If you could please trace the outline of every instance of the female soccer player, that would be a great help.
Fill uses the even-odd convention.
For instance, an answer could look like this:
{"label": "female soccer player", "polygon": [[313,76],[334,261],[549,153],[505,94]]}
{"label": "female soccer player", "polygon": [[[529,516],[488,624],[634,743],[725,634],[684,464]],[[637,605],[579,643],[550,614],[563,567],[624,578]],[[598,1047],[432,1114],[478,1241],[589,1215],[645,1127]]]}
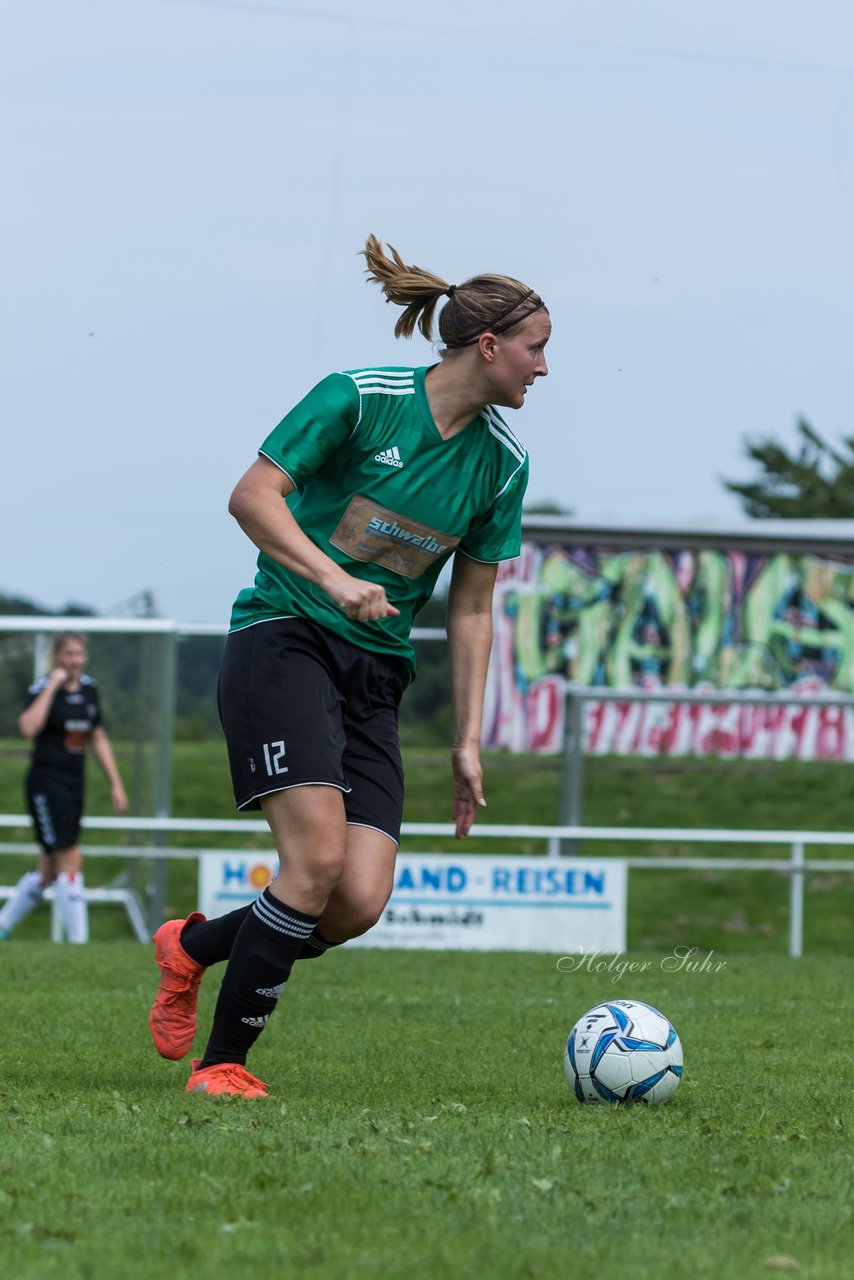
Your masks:
{"label": "female soccer player", "polygon": [[263,1097],[267,1087],[244,1069],[249,1050],[268,1021],[297,958],[309,958],[367,931],[379,918],[391,893],[403,803],[403,779],[397,729],[398,703],[415,670],[410,630],[447,560],[454,559],[446,613],[454,723],[452,811],[458,837],[467,835],[483,796],[479,746],[497,564],[521,551],[521,506],[527,481],[527,453],[493,406],[519,409],[535,379],[548,373],[544,353],[552,325],[540,295],[517,280],[499,275],[476,276],[456,286],[403,260],[371,235],[364,250],[368,275],[402,311],[395,336],[411,336],[415,326],[431,341],[435,308],[446,297],[438,322],[442,359],[428,368],[388,367],[333,373],[318,384],[273,430],[231,496],[230,511],[260,552],[254,585],[237,596],[220,675],[219,702],[238,809],[262,809],[275,839],[280,871],[255,904],[208,922],[198,913],[163,925],[154,936],[161,982],[149,1019],[160,1055],[180,1059],[193,1043],[198,985],[206,966],[228,959],[204,1058],[194,1063],[186,1091]]}
{"label": "female soccer player", "polygon": [[70,943],[88,942],[88,910],[83,891],[82,856],[78,841],[83,802],[85,753],[88,745],[108,780],[116,813],[124,813],[128,804],[108,737],[102,723],[96,683],[84,672],[88,655],[84,637],[72,631],[57,632],[50,649],[51,673],[30,685],[28,705],[18,719],[21,735],[35,740],[30,769],[25,782],[27,802],[42,851],[37,869],[24,874],[0,913],[0,940],[7,940],[14,926],[40,903],[45,888],[54,882],[65,935]]}

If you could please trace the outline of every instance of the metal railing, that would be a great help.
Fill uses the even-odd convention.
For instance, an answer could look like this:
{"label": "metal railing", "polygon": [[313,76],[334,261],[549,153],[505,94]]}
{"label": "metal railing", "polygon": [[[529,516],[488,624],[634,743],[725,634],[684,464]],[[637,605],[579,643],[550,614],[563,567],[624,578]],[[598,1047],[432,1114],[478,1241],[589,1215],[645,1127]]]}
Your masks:
{"label": "metal railing", "polygon": [[[806,847],[854,847],[854,834],[847,832],[776,830],[723,830],[688,828],[645,828],[486,824],[476,827],[477,838],[523,841],[535,839],[545,842],[551,858],[565,842],[681,843],[741,845],[779,845],[789,849],[788,858],[678,857],[657,855],[618,857],[629,869],[760,871],[790,876],[789,923],[789,955],[796,958],[803,954],[804,880],[808,873],[854,873],[854,860],[806,858]],[[270,834],[264,819],[206,819],[93,817],[82,820],[87,830],[145,832],[162,838],[171,833],[216,834]],[[220,846],[215,849],[177,849],[158,844],[155,848],[87,845],[86,857],[154,858],[168,860],[192,860],[210,852],[243,852]],[[454,824],[404,822],[401,836],[445,838],[454,837]],[[0,814],[0,828],[25,828],[30,822],[29,815]],[[36,852],[34,844],[0,843],[0,854]],[[139,938],[140,933],[130,907],[124,903]],[[0,897],[7,896],[10,889],[0,886]],[[100,897],[91,901],[119,900]],[[130,891],[112,890],[113,895]]]}
{"label": "metal railing", "polygon": [[[772,708],[789,706],[810,707],[854,708],[854,695],[831,693],[799,696],[780,693],[765,694],[753,692],[722,690],[713,692],[695,693],[667,689],[645,690],[637,688],[617,689],[596,686],[570,685],[566,688],[566,696],[558,807],[558,822],[570,827],[581,827],[583,820],[583,775],[585,752],[584,708],[587,702],[645,703],[727,706],[731,704]],[[571,854],[577,850],[571,845],[562,848],[561,852]]]}

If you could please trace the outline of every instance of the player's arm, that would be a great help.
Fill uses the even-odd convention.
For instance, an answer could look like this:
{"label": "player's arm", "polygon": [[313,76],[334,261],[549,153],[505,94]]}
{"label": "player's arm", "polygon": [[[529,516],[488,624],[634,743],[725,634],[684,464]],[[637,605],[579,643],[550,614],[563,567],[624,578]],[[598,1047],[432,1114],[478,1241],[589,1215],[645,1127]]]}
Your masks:
{"label": "player's arm", "polygon": [[476,815],[477,808],[484,805],[480,744],[485,686],[492,641],[492,604],[497,565],[478,561],[458,552],[455,557],[447,607],[447,628],[451,692],[455,729],[452,759],[454,785],[452,815],[458,837],[467,835]]}
{"label": "player's arm", "polygon": [[114,810],[119,813],[127,811],[127,799],[121,780],[108,736],[102,725],[98,725],[91,731],[90,740],[90,747],[111,788],[111,796]]}
{"label": "player's arm", "polygon": [[263,553],[295,574],[321,587],[350,618],[359,621],[370,621],[389,616],[397,616],[400,612],[387,601],[384,589],[378,585],[352,577],[314,544],[303,532],[283,499],[296,488],[290,476],[262,454],[240,480],[231,495],[229,511],[249,538]]}
{"label": "player's arm", "polygon": [[36,696],[30,704],[20,715],[18,719],[19,730],[23,737],[30,739],[36,738],[45,726],[57,691],[65,682],[67,674],[63,668],[55,668],[50,674],[44,687]]}

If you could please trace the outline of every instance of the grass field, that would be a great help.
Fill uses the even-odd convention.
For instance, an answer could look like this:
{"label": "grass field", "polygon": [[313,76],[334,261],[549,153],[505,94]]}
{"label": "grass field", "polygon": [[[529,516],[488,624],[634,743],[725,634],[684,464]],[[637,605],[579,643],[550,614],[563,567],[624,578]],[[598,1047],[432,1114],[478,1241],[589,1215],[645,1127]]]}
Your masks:
{"label": "grass field", "polygon": [[[155,970],[146,949],[117,942],[59,951],[46,942],[4,946],[0,955],[6,1030],[2,1043],[0,1238],[4,1274],[22,1280],[122,1277],[135,1280],[302,1276],[309,1280],[421,1280],[601,1276],[605,1280],[747,1280],[787,1268],[807,1280],[839,1280],[851,1274],[850,1169],[850,960],[732,955],[717,972],[665,972],[660,953],[635,953],[653,962],[642,978],[558,972],[554,956],[349,952],[298,966],[280,1007],[252,1057],[251,1068],[272,1087],[270,1100],[222,1102],[183,1094],[187,1066],[160,1061],[149,1042],[145,1023]],[[661,1108],[580,1107],[566,1086],[561,1059],[567,1030],[586,1007],[616,996],[643,998],[668,1012],[684,1041],[686,1074],[672,1102]],[[207,1024],[217,984],[213,974],[202,988],[202,1021]]]}
{"label": "grass field", "polygon": [[[249,1066],[273,1087],[269,1101],[220,1103],[182,1093],[188,1067],[158,1059],[145,1026],[155,975],[150,950],[135,944],[118,909],[92,909],[93,946],[59,949],[47,942],[46,913],[30,918],[0,952],[6,1033],[0,1043],[0,1257],[5,1275],[19,1279],[210,1280],[298,1275],[309,1280],[580,1277],[608,1280],[742,1280],[784,1269],[809,1280],[841,1280],[852,1273],[850,1012],[854,876],[807,877],[805,958],[787,959],[788,880],[775,874],[641,872],[631,876],[628,963],[646,963],[643,972],[559,971],[555,955],[342,951],[298,969]],[[846,766],[598,760],[587,766],[584,818],[594,824],[848,829],[852,824],[851,772]],[[567,1031],[586,1008],[612,997],[645,999],[670,1015],[684,1043],[686,1076],[666,1107],[581,1108],[565,1083],[562,1058]],[[557,762],[496,757],[486,762],[490,821],[548,822],[557,818]],[[221,745],[187,744],[175,750],[175,813],[184,816],[233,816]],[[450,781],[444,755],[409,752],[407,819],[446,821]],[[20,811],[25,754],[18,743],[0,744],[0,811]],[[170,865],[170,911],[185,913],[195,902],[194,863]],[[709,966],[694,972],[664,964],[676,946],[713,952]],[[203,984],[201,1049],[218,983],[215,973]],[[108,812],[104,783],[92,769],[89,813]],[[90,858],[86,871],[94,883],[114,875],[123,865]],[[5,858],[7,882],[32,861]],[[493,847],[473,836],[466,852]],[[512,852],[536,852],[538,846],[515,842]]]}

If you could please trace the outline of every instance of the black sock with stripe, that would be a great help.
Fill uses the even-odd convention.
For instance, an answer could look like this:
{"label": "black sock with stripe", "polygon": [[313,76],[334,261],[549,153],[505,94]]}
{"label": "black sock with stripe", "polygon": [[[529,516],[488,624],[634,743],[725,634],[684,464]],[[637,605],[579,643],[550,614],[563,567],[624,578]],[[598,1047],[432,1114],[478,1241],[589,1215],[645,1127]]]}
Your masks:
{"label": "black sock with stripe", "polygon": [[330,949],[343,945],[343,940],[339,942],[333,942],[325,938],[315,929],[310,936],[306,939],[302,949],[296,959],[303,960],[322,957]]}
{"label": "black sock with stripe", "polygon": [[250,904],[209,920],[193,922],[185,927],[181,934],[181,945],[192,959],[206,967],[228,959],[231,955],[236,937],[243,922],[255,904]]}
{"label": "black sock with stripe", "polygon": [[309,916],[280,901],[267,888],[247,912],[237,932],[216,1005],[212,1030],[201,1065],[205,1067],[224,1062],[244,1064],[251,1048],[266,1024],[290,975],[292,966],[315,927],[318,917]]}
{"label": "black sock with stripe", "polygon": [[[186,926],[181,935],[181,944],[194,961],[207,967],[229,958],[239,929],[254,904],[248,904],[223,916],[204,921],[198,921]],[[295,960],[303,960],[322,957],[330,949],[343,945],[343,941],[334,942],[326,939],[316,928],[306,940]]]}

